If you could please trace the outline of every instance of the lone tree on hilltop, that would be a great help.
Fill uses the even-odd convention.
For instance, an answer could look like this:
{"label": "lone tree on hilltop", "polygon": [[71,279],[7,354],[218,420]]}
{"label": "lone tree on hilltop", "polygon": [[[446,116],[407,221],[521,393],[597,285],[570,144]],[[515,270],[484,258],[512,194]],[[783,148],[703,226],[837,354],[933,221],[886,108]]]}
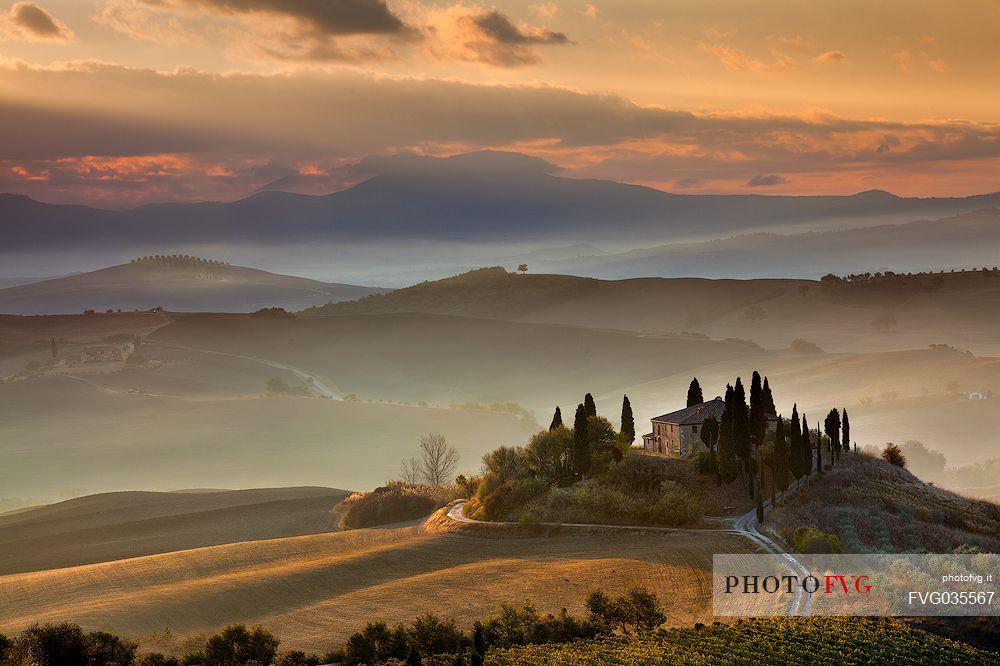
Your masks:
{"label": "lone tree on hilltop", "polygon": [[455,448],[448,445],[443,435],[431,433],[420,438],[420,447],[421,456],[420,469],[422,475],[428,484],[435,486],[442,485],[451,479],[459,459],[459,454]]}
{"label": "lone tree on hilltop", "polygon": [[559,406],[556,406],[554,414],[552,420],[549,427],[549,430],[553,430],[563,425],[561,410]]}
{"label": "lone tree on hilltop", "polygon": [[881,455],[882,459],[900,468],[905,468],[906,464],[906,459],[899,446],[894,443],[890,442],[886,446]]}
{"label": "lone tree on hilltop", "polygon": [[632,410],[628,396],[624,394],[621,417],[621,435],[626,442],[631,445],[635,438],[635,424]]}
{"label": "lone tree on hilltop", "polygon": [[526,263],[523,263],[519,264],[517,269],[522,275],[527,273],[528,269],[528,265]]}
{"label": "lone tree on hilltop", "polygon": [[693,378],[689,386],[687,397],[686,406],[689,407],[703,403],[704,401],[703,393],[697,378]]}

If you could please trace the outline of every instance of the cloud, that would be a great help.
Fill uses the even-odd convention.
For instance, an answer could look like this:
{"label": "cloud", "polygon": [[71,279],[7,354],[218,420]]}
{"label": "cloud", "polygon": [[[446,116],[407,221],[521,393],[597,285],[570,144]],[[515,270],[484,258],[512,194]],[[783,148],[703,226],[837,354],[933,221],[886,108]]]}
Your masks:
{"label": "cloud", "polygon": [[425,23],[429,26],[424,45],[428,52],[439,59],[473,62],[501,68],[513,68],[537,63],[542,59],[537,47],[567,45],[572,43],[566,34],[540,27],[516,24],[510,17],[495,10],[487,12],[462,5],[453,5],[448,7],[425,10]]}
{"label": "cloud", "polygon": [[750,178],[745,184],[749,187],[765,187],[785,184],[789,182],[785,177],[775,174],[757,174]]}
{"label": "cloud", "polygon": [[922,194],[996,190],[994,176],[1000,166],[1000,125],[961,121],[903,122],[846,118],[814,109],[799,114],[747,113],[702,113],[639,105],[619,96],[591,94],[547,85],[486,85],[452,80],[364,75],[351,71],[269,75],[207,73],[191,69],[161,72],[93,62],[73,62],[44,67],[9,62],[0,65],[0,80],[11,89],[32,91],[30,104],[0,103],[0,189],[31,192],[50,200],[111,200],[120,189],[132,200],[236,198],[279,178],[294,178],[315,188],[332,190],[359,177],[345,168],[367,156],[405,152],[441,156],[486,149],[522,152],[568,169],[572,176],[601,178],[695,191],[740,191],[748,187],[782,186],[781,191],[846,191],[895,186]]}
{"label": "cloud", "polygon": [[757,73],[772,73],[781,72],[796,68],[798,64],[796,60],[777,51],[771,51],[774,61],[768,62],[762,61],[731,45],[723,43],[711,43],[699,42],[699,46],[707,53],[716,56],[724,67],[731,71],[743,71]]}
{"label": "cloud", "polygon": [[66,42],[73,38],[73,34],[66,25],[54,17],[44,9],[30,2],[17,2],[4,14],[0,14],[0,39],[6,39],[20,41],[43,41]]}
{"label": "cloud", "polygon": [[319,33],[331,36],[340,36],[366,34],[399,34],[411,30],[400,17],[389,9],[384,0],[142,0],[147,4],[154,6],[163,6],[166,2],[226,14],[288,18],[300,23]]}
{"label": "cloud", "polygon": [[847,60],[847,57],[845,53],[839,50],[831,50],[822,53],[816,56],[812,60],[813,63],[828,63],[843,62]]}

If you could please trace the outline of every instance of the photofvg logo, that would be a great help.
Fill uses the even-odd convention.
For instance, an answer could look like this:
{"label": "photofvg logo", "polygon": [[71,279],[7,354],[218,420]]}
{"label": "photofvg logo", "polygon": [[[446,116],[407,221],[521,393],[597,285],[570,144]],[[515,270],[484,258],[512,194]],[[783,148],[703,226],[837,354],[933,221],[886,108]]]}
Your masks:
{"label": "photofvg logo", "polygon": [[1000,577],[1000,556],[993,554],[958,555],[890,555],[878,554],[814,555],[780,554],[776,555],[714,555],[713,560],[713,611],[716,616],[840,615],[917,616],[1000,615],[1000,595],[996,584]]}

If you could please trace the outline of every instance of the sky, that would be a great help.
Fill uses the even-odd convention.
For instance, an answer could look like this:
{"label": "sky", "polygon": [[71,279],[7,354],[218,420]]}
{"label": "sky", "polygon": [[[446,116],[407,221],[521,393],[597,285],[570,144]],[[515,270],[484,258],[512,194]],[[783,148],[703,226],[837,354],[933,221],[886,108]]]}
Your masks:
{"label": "sky", "polygon": [[319,194],[346,188],[362,177],[354,166],[368,156],[407,153],[444,156],[485,149],[523,152],[555,163],[563,176],[608,179],[687,193],[844,194],[879,188],[904,196],[961,196],[1000,190],[1000,1],[856,0],[825,1],[679,0],[514,0],[497,4],[427,0],[39,0],[0,3],[0,191],[22,193],[43,201],[125,207],[156,201],[235,200],[267,187]]}

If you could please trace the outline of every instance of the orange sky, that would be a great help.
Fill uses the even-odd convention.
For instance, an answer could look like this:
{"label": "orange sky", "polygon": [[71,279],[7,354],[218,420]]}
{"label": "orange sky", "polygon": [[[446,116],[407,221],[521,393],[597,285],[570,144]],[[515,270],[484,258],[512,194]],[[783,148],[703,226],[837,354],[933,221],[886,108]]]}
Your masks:
{"label": "orange sky", "polygon": [[280,179],[297,191],[328,192],[357,181],[349,166],[368,155],[409,151],[442,155],[484,148],[516,150],[548,159],[570,176],[610,178],[674,191],[778,194],[847,193],[876,188],[916,196],[962,195],[1000,190],[1000,84],[1000,3],[990,0],[943,3],[926,1],[667,2],[660,0],[506,2],[498,5],[447,1],[391,0],[42,0],[0,5],[0,188],[51,201],[85,201],[117,206],[160,200],[234,199]]}

